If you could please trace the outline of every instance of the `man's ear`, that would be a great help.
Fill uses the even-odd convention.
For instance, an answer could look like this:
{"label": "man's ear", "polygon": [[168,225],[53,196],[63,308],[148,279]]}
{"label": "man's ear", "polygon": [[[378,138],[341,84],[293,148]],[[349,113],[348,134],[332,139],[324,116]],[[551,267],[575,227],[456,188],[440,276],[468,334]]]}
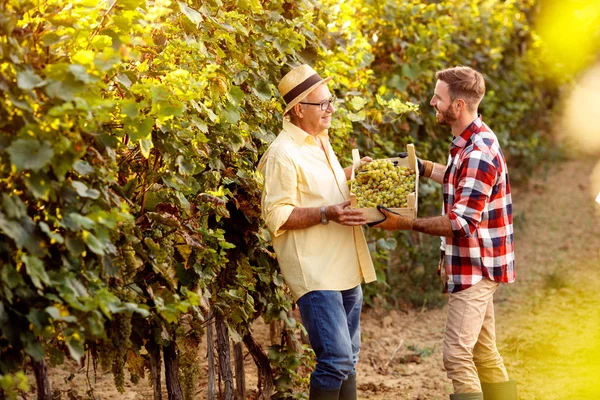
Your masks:
{"label": "man's ear", "polygon": [[461,111],[465,109],[466,107],[466,103],[463,99],[459,98],[460,99],[457,99],[455,103],[456,111]]}
{"label": "man's ear", "polygon": [[298,103],[299,104],[294,105],[293,109],[294,109],[296,116],[300,117],[298,118],[303,118],[304,116],[302,104]]}

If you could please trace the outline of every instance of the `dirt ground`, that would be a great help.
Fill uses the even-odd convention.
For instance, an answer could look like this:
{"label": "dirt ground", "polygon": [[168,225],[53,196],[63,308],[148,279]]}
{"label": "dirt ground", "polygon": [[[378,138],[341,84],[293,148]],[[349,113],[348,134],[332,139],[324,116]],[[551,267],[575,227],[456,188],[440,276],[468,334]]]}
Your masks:
{"label": "dirt ground", "polygon": [[[551,170],[537,172],[528,186],[514,193],[514,204],[517,281],[513,284],[501,286],[496,296],[497,332],[499,349],[505,360],[510,376],[518,382],[519,398],[525,400],[600,400],[600,243],[600,206],[594,200],[600,188],[600,163],[596,157],[558,163]],[[368,309],[362,315],[362,347],[358,369],[359,399],[400,399],[423,400],[447,399],[453,387],[446,377],[442,362],[441,343],[445,320],[445,308],[405,312]],[[123,395],[115,391],[110,372],[97,375],[93,388],[96,399],[152,399],[152,391],[145,379],[135,386],[128,382]],[[68,388],[75,388],[82,396],[87,389],[86,372],[72,365],[50,370],[52,388],[60,388],[66,396]],[[248,391],[256,386],[256,378],[251,357],[246,357]],[[254,327],[255,336],[266,344],[269,329],[260,322]],[[203,379],[199,384],[197,399],[206,398],[206,384]]]}

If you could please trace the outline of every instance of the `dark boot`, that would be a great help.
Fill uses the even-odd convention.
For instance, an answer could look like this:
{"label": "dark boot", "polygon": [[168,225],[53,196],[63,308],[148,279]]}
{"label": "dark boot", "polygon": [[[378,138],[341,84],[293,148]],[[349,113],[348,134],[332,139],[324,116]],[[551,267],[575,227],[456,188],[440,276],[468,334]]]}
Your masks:
{"label": "dark boot", "polygon": [[342,382],[342,385],[339,394],[339,400],[357,400],[357,395],[356,374],[349,376],[346,380]]}
{"label": "dark boot", "polygon": [[340,390],[325,390],[317,388],[311,386],[310,389],[309,400],[338,400],[339,398],[339,394]]}
{"label": "dark boot", "polygon": [[516,381],[510,379],[509,381],[497,383],[489,383],[481,382],[482,390],[483,390],[484,400],[517,400],[517,394]]}
{"label": "dark boot", "polygon": [[450,396],[450,400],[483,400],[483,394],[481,393],[461,393],[459,394],[451,394]]}

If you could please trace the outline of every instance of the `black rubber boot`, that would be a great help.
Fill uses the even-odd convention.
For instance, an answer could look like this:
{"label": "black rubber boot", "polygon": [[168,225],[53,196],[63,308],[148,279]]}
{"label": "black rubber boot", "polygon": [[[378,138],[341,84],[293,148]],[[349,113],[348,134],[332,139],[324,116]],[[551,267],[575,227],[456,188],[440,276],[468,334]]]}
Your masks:
{"label": "black rubber boot", "polygon": [[310,389],[309,400],[338,400],[339,398],[339,394],[340,390],[325,390],[317,388],[311,386]]}
{"label": "black rubber boot", "polygon": [[357,400],[357,392],[356,375],[350,375],[346,380],[342,382],[342,385],[339,394],[339,400]]}
{"label": "black rubber boot", "polygon": [[483,392],[484,400],[517,400],[517,394],[516,381],[510,379],[509,381],[497,383],[489,383],[481,382]]}
{"label": "black rubber boot", "polygon": [[483,393],[462,393],[458,394],[451,394],[450,396],[450,400],[483,400]]}

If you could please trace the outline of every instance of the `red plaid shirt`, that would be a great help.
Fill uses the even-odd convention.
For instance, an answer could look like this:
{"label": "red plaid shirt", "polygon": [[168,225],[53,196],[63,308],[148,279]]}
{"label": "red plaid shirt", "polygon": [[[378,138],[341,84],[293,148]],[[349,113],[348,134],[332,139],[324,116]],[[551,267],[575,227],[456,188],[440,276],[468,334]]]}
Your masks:
{"label": "red plaid shirt", "polygon": [[443,182],[444,214],[449,215],[453,233],[452,237],[443,238],[443,249],[445,249],[445,269],[447,276],[447,291],[454,293],[468,288],[485,278],[498,282],[513,282],[515,278],[511,190],[506,163],[496,136],[479,116],[462,134],[454,139],[450,147],[450,155]]}

